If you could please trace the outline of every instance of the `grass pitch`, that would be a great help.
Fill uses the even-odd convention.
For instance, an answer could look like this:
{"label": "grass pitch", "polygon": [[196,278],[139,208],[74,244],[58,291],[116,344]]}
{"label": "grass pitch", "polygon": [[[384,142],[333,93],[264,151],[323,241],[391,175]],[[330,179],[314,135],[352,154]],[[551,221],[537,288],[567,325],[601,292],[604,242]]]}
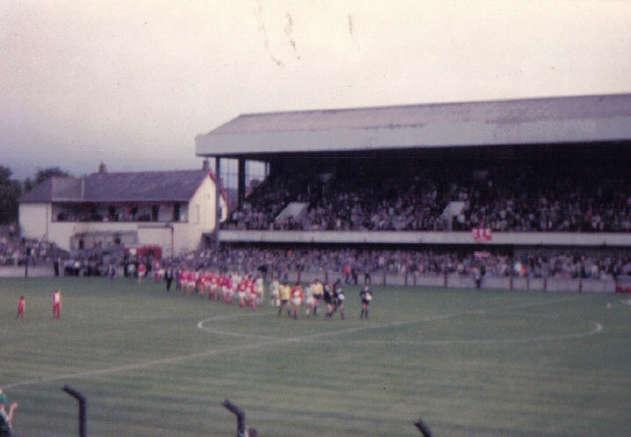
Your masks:
{"label": "grass pitch", "polygon": [[[76,403],[59,389],[66,384],[82,391],[88,398],[88,433],[94,436],[189,436],[234,435],[234,419],[219,403],[228,397],[246,409],[248,421],[265,436],[419,435],[410,423],[421,415],[437,435],[629,435],[631,428],[631,308],[622,296],[389,288],[376,290],[369,321],[359,320],[358,289],[347,288],[347,320],[300,319],[276,318],[275,309],[264,305],[256,313],[191,296],[165,292],[162,284],[86,279],[0,280],[0,384],[11,399],[20,402],[14,425],[17,436],[67,436],[76,434]],[[63,290],[63,313],[60,321],[51,319],[50,291],[56,286]],[[26,320],[15,321],[16,302],[22,293],[27,299]]]}

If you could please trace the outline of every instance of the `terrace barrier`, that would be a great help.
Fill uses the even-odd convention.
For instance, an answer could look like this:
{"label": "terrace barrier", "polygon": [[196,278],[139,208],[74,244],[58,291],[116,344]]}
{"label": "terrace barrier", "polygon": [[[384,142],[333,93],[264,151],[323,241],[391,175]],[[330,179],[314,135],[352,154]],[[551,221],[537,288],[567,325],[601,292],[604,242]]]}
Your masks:
{"label": "terrace barrier", "polygon": [[406,231],[273,231],[221,230],[220,235],[221,241],[227,243],[302,243],[309,244],[313,243],[374,244],[437,244],[490,246],[503,245],[530,246],[595,247],[631,247],[631,233],[586,233],[564,232],[493,232],[491,241],[475,242],[471,232],[453,232],[431,231],[424,232]]}
{"label": "terrace barrier", "polygon": [[[500,277],[487,276],[482,279],[480,288],[491,289],[526,291],[592,293],[615,293],[615,281],[611,279],[576,279],[554,278]],[[398,286],[445,288],[477,288],[474,278],[468,275],[462,275],[455,273],[445,275],[441,274],[420,274],[416,273],[400,274],[377,272],[370,275],[370,281],[372,285],[381,286],[389,285]],[[332,282],[338,279],[345,283],[342,272],[327,271],[315,272],[310,271],[300,272],[288,272],[287,279],[290,282],[300,281],[305,282],[310,282],[316,279]],[[364,274],[359,274],[357,284],[362,286],[365,281]],[[276,279],[272,276],[268,276],[268,280]]]}

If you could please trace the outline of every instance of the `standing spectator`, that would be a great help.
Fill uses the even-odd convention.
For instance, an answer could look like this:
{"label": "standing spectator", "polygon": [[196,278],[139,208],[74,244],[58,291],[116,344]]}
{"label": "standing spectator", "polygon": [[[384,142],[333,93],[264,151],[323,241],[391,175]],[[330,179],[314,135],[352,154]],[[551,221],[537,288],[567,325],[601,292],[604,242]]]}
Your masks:
{"label": "standing spectator", "polygon": [[181,292],[182,290],[183,272],[182,268],[178,267],[175,271],[174,278],[176,282],[176,291]]}
{"label": "standing spectator", "polygon": [[166,291],[169,292],[174,278],[174,271],[172,267],[170,267],[166,269],[165,275],[166,287]]}
{"label": "standing spectator", "polygon": [[351,272],[351,268],[350,264],[346,263],[343,268],[343,270],[344,280],[346,284],[350,284]]}
{"label": "standing spectator", "polygon": [[58,257],[56,257],[54,263],[54,271],[55,277],[59,277],[60,273],[60,258]]}

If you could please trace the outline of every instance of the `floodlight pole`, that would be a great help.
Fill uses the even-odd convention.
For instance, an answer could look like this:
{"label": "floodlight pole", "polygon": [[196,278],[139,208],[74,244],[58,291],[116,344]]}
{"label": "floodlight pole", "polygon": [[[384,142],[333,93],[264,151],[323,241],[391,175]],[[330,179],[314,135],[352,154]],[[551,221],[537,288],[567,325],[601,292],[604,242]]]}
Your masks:
{"label": "floodlight pole", "polygon": [[215,229],[214,236],[215,234],[214,245],[216,250],[219,250],[220,246],[220,225],[222,216],[221,203],[221,159],[218,155],[215,159]]}
{"label": "floodlight pole", "polygon": [[28,277],[28,271],[29,263],[31,256],[31,248],[28,246],[25,247],[24,268],[25,266],[24,274],[24,278],[27,279]]}
{"label": "floodlight pole", "polygon": [[241,207],[245,199],[246,183],[246,160],[242,157],[238,159],[238,185],[237,189],[238,191],[237,202],[237,206]]}
{"label": "floodlight pole", "polygon": [[77,400],[79,411],[79,437],[87,437],[87,402],[85,397],[81,393],[65,384],[62,389],[62,390]]}

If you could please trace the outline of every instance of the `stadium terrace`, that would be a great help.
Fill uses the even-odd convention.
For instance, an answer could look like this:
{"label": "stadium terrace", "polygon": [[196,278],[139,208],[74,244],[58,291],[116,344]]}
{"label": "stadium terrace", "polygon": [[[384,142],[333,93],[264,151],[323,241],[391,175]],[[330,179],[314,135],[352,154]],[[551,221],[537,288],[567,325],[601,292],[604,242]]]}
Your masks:
{"label": "stadium terrace", "polygon": [[[218,239],[229,242],[429,245],[551,247],[631,247],[631,198],[628,169],[631,158],[631,94],[620,94],[384,107],[245,114],[196,139],[198,156],[221,158],[236,158],[239,163],[238,206],[224,225]],[[252,158],[269,162],[270,177],[246,199],[244,162]]]}

